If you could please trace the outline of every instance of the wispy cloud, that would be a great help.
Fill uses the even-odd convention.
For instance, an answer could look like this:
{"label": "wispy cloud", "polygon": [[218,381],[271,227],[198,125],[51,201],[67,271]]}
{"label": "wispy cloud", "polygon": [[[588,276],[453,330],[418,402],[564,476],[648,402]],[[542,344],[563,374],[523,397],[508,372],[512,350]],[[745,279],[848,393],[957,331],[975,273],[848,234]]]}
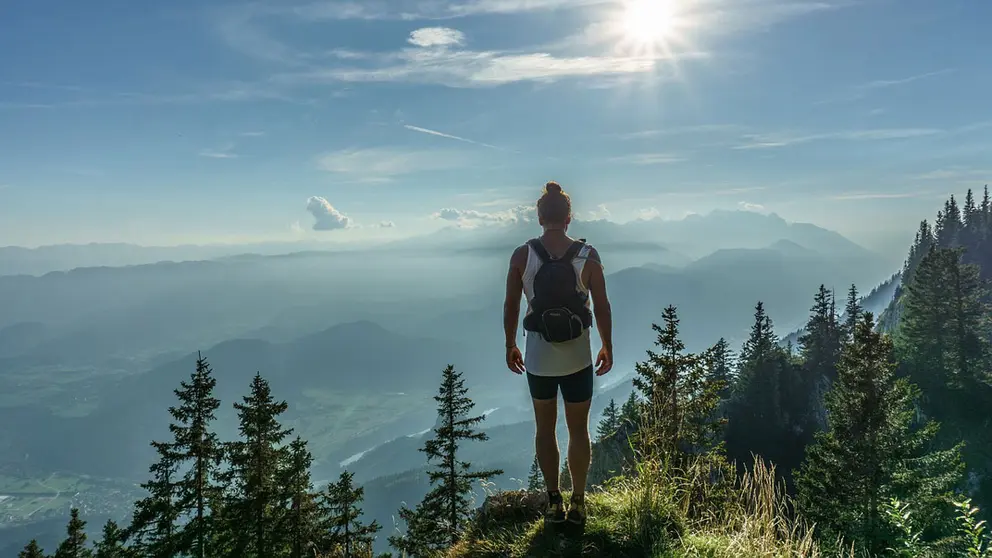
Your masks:
{"label": "wispy cloud", "polygon": [[387,147],[359,149],[345,149],[321,155],[317,160],[317,167],[328,172],[358,177],[360,181],[371,182],[389,180],[398,176],[427,171],[435,171],[463,167],[469,160],[468,154],[462,152],[437,150],[409,150]]}
{"label": "wispy cloud", "polygon": [[247,132],[242,132],[239,136],[246,137],[262,137],[266,135],[267,134],[263,131],[251,131]]}
{"label": "wispy cloud", "polygon": [[731,124],[702,124],[704,125],[684,126],[674,126],[670,128],[665,128],[646,130],[617,134],[613,134],[609,136],[621,140],[633,140],[672,136],[721,133],[727,133],[741,130],[742,126]]}
{"label": "wispy cloud", "polygon": [[497,146],[445,133],[429,129],[411,125],[404,125],[403,127],[409,130],[435,136],[454,140],[466,143],[503,151],[506,150]]}
{"label": "wispy cloud", "polygon": [[607,4],[609,0],[468,0],[445,2],[440,2],[433,0],[323,0],[294,7],[287,10],[292,14],[310,20],[330,20],[365,19],[404,20],[445,19],[488,14],[505,14],[580,7],[598,4]]}
{"label": "wispy cloud", "polygon": [[992,179],[992,169],[980,169],[961,167],[948,167],[914,175],[911,178],[922,181],[935,181],[972,182]]}
{"label": "wispy cloud", "polygon": [[198,155],[202,157],[218,159],[234,159],[239,158],[239,155],[235,153],[206,149],[199,152]]}
{"label": "wispy cloud", "polygon": [[873,92],[881,90],[909,85],[919,81],[930,79],[955,72],[955,69],[948,68],[895,79],[880,79],[852,86],[832,97],[813,103],[817,105],[847,102],[852,102],[868,96]]}
{"label": "wispy cloud", "polygon": [[760,134],[749,134],[744,136],[745,142],[733,147],[738,150],[782,148],[819,141],[877,141],[907,139],[943,134],[944,130],[928,128],[894,128],[892,129],[871,129],[799,135],[786,133]]}
{"label": "wispy cloud", "polygon": [[903,199],[924,197],[935,193],[931,191],[923,192],[915,191],[917,192],[851,192],[843,193],[831,196],[828,199],[839,201],[869,200],[884,199]]}
{"label": "wispy cloud", "polygon": [[408,39],[409,43],[415,46],[424,48],[444,46],[462,45],[465,41],[465,34],[455,29],[440,27],[433,27],[431,28],[423,28],[413,31]]}
{"label": "wispy cloud", "polygon": [[489,212],[467,209],[445,208],[433,214],[432,218],[453,222],[464,228],[472,228],[482,225],[502,225],[520,222],[531,222],[537,220],[536,205],[520,205],[503,211]]}
{"label": "wispy cloud", "polygon": [[764,205],[759,204],[745,201],[741,201],[738,205],[742,210],[752,212],[764,212],[766,208]]}
{"label": "wispy cloud", "polygon": [[638,154],[632,154],[614,157],[608,159],[609,162],[619,164],[646,166],[678,163],[686,160],[685,156],[667,153],[640,153]]}

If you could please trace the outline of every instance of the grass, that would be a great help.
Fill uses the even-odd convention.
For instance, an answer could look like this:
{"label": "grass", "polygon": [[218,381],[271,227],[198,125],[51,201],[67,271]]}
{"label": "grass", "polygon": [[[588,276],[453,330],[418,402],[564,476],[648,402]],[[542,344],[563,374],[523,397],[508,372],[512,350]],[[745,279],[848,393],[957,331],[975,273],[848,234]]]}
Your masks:
{"label": "grass", "polygon": [[757,460],[754,467],[739,478],[728,474],[728,490],[706,502],[692,504],[689,500],[700,494],[700,487],[685,484],[698,482],[699,475],[640,470],[636,476],[615,479],[600,491],[587,495],[589,518],[584,534],[573,537],[565,537],[546,531],[539,516],[539,507],[526,503],[526,493],[508,493],[492,496],[461,543],[450,552],[448,558],[603,557],[648,558],[826,558],[830,556],[819,548],[809,527],[791,512],[791,505],[782,485],[776,481],[774,469]]}

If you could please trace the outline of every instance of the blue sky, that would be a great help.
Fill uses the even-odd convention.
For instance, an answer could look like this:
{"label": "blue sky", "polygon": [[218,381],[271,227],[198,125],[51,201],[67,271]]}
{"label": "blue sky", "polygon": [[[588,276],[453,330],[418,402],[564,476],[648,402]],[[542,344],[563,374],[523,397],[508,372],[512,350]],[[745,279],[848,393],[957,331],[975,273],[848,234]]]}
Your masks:
{"label": "blue sky", "polygon": [[0,9],[0,246],[115,240],[151,244],[306,239],[341,241],[418,234],[461,220],[463,225],[493,222],[534,200],[543,181],[556,178],[574,195],[581,216],[625,220],[654,215],[675,218],[720,207],[776,212],[789,220],[815,222],[874,247],[912,234],[919,219],[932,216],[946,194],[983,186],[992,175],[991,35],[992,3],[978,0],[388,0],[174,1],[170,2],[13,0]]}

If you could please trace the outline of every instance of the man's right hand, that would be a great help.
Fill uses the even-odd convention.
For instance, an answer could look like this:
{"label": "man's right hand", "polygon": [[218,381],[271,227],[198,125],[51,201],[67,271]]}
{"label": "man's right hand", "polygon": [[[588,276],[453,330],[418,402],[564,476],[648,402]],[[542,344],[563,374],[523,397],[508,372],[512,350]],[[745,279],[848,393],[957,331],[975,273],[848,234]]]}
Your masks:
{"label": "man's right hand", "polygon": [[596,362],[597,369],[596,370],[596,375],[601,376],[606,374],[613,368],[613,354],[612,347],[608,347],[604,346],[599,353]]}
{"label": "man's right hand", "polygon": [[519,375],[525,372],[523,356],[519,348],[515,346],[506,349],[506,362],[509,370]]}

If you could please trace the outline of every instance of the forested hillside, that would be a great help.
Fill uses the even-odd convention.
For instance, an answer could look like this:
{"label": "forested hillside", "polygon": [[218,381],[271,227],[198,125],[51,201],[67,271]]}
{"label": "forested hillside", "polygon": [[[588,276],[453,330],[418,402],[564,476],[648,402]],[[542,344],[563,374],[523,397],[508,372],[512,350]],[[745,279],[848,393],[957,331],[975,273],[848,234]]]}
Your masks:
{"label": "forested hillside", "polygon": [[[322,487],[310,478],[313,459],[306,442],[282,423],[288,407],[274,388],[293,390],[290,379],[257,374],[239,401],[220,401],[211,365],[202,357],[171,397],[169,435],[151,443],[156,456],[126,526],[108,520],[100,536],[75,509],[55,558],[370,556],[389,547],[407,556],[632,556],[636,557],[731,556],[990,557],[989,540],[980,519],[992,505],[992,213],[987,191],[979,202],[970,191],[962,207],[951,197],[932,225],[923,221],[901,272],[864,299],[853,286],[840,298],[828,284],[812,294],[809,320],[793,342],[783,343],[763,302],[755,300],[751,333],[739,348],[717,338],[707,350],[686,350],[679,309],[669,304],[654,322],[655,343],[635,368],[634,391],[626,401],[610,401],[596,430],[592,463],[589,525],[579,540],[546,532],[537,517],[544,487],[534,468],[519,492],[498,491],[507,472],[492,463],[472,463],[471,448],[493,442],[456,363],[440,371],[436,425],[418,445],[426,467],[413,473],[418,501],[395,502],[396,524],[385,525],[362,511],[366,491],[355,480],[374,476],[365,470],[345,471]],[[892,294],[892,303],[877,317],[864,307]],[[24,558],[47,556],[34,540],[19,555]],[[220,418],[236,420],[237,434],[221,436]],[[531,441],[518,427],[507,427],[532,456]]]}

